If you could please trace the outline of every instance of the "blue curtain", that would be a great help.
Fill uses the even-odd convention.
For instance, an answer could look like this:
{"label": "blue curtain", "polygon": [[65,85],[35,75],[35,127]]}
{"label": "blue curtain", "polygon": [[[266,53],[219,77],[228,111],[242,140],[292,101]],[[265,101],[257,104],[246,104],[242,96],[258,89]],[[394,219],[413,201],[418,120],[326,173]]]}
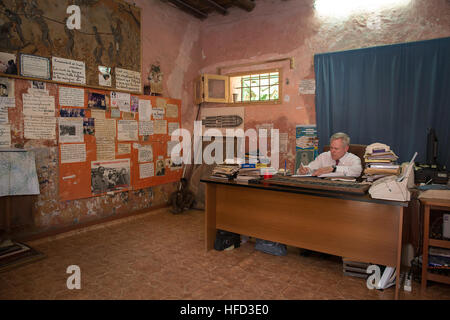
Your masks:
{"label": "blue curtain", "polygon": [[336,132],[347,132],[351,138],[351,143],[368,144],[379,142],[389,145],[399,157],[399,162],[409,161],[415,151],[419,152],[415,162],[426,163],[426,157],[428,128],[434,128],[438,141],[438,164],[450,167],[450,37],[424,41],[330,53],[318,54],[314,56],[316,84],[316,121],[319,139],[319,151],[329,142],[329,137]]}

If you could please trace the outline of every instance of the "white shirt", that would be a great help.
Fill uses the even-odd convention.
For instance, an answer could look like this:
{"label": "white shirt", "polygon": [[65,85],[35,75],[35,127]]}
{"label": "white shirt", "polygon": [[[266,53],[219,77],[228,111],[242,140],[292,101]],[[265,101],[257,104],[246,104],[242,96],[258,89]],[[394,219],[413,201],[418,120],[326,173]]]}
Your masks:
{"label": "white shirt", "polygon": [[[343,175],[341,176],[359,177],[362,171],[361,159],[357,156],[351,153],[346,152],[339,160],[339,163],[336,167],[336,173],[340,173]],[[306,167],[313,171],[323,167],[329,167],[333,165],[336,165],[336,161],[332,159],[330,151],[320,154],[316,159],[309,163]]]}

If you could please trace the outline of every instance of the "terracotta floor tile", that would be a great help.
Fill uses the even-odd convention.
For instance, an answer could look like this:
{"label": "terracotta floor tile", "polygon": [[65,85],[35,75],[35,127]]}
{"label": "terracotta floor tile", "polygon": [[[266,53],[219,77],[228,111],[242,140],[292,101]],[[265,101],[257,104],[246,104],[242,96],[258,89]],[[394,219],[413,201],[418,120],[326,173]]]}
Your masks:
{"label": "terracotta floor tile", "polygon": [[[358,300],[362,299],[377,300],[393,299],[394,287],[381,291],[368,289],[364,279],[347,276],[342,273],[342,260],[338,257],[313,253],[309,256],[300,256],[300,249],[288,247],[288,255],[279,257],[254,250],[254,238],[231,251],[205,251],[204,234],[204,213],[200,211],[191,211],[178,215],[173,215],[166,208],[155,212],[116,221],[77,232],[37,241],[33,247],[47,255],[45,259],[0,273],[0,299],[90,299],[101,300],[122,299],[183,300],[225,299],[232,300],[283,300],[312,299],[316,300],[335,299]],[[429,283],[427,290],[421,293],[419,282],[413,282],[413,293],[399,291],[402,299],[417,299],[450,300],[450,286],[437,283]],[[81,290],[67,290],[67,267],[72,264],[81,267]]]}

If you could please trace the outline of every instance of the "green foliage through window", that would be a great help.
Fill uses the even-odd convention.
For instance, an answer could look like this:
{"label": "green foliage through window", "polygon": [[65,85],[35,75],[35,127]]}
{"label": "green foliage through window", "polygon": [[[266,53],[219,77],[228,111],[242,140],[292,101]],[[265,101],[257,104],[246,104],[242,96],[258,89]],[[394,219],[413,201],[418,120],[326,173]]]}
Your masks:
{"label": "green foliage through window", "polygon": [[235,83],[233,93],[237,94],[240,102],[272,101],[279,100],[279,72],[267,72],[269,73],[254,74],[246,75],[238,77],[233,83]]}

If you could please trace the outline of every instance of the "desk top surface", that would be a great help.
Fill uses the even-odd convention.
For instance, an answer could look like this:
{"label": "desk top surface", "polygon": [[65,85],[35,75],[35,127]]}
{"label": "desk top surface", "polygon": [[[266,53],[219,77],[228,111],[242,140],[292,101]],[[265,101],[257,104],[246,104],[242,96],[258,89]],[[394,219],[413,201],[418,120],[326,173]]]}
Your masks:
{"label": "desk top surface", "polygon": [[258,183],[240,183],[233,180],[219,179],[211,177],[205,177],[200,180],[200,182],[224,185],[235,187],[241,187],[255,189],[266,190],[299,194],[305,194],[314,196],[325,197],[340,199],[384,204],[389,205],[408,207],[408,202],[375,199],[371,198],[369,194],[364,194],[364,195],[335,191],[311,189],[296,187],[292,187],[277,185],[273,185],[266,183],[262,180]]}

